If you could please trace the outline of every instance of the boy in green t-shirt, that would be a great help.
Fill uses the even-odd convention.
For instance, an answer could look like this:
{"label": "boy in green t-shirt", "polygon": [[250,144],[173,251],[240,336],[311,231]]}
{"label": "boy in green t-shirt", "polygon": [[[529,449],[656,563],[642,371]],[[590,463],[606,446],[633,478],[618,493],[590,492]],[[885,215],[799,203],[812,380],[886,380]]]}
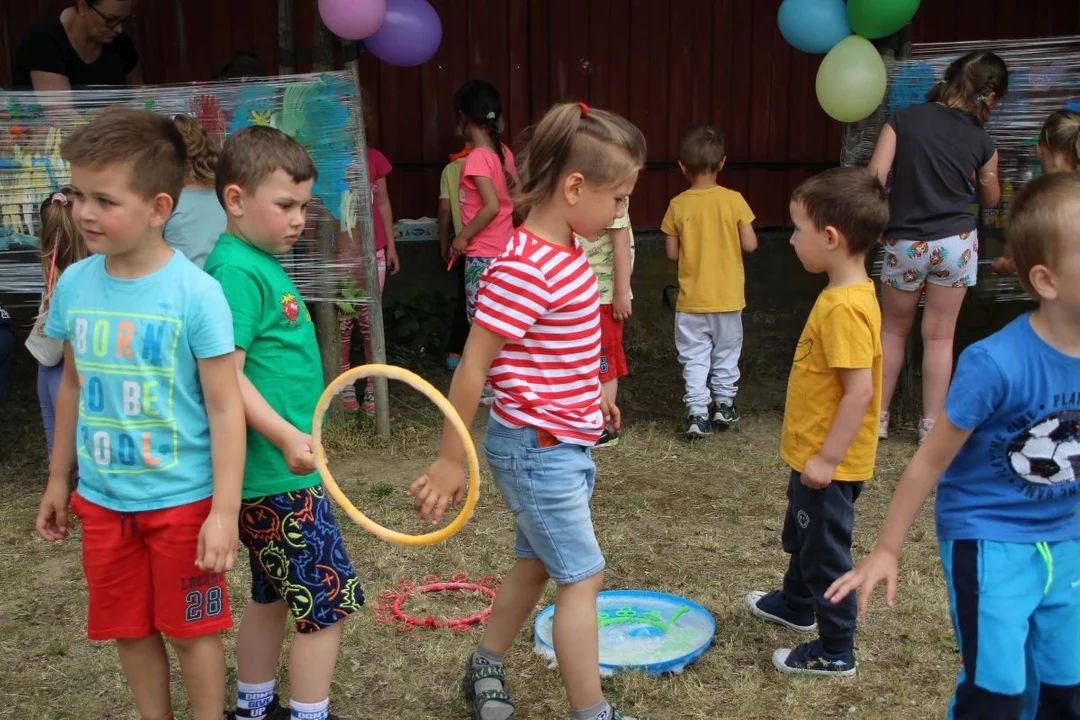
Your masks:
{"label": "boy in green t-shirt", "polygon": [[342,619],[363,605],[363,594],[314,466],[310,434],[313,412],[323,388],[321,365],[312,319],[299,293],[275,256],[290,250],[303,231],[317,169],[302,147],[282,132],[268,127],[249,127],[234,133],[225,144],[217,166],[216,191],[228,217],[227,227],[207,261],[204,270],[220,282],[232,312],[237,364],[248,430],[239,535],[250,554],[253,602],[244,611],[236,641],[238,698],[234,717],[286,717],[274,692],[276,671],[285,633],[285,620],[291,610],[297,630],[288,659],[292,718],[330,719],[328,695],[341,637]]}

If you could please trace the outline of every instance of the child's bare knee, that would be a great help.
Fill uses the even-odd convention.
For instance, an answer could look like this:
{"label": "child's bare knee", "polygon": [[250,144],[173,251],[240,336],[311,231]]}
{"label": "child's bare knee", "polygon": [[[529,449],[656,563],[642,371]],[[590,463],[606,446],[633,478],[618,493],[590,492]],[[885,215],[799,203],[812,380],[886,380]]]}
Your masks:
{"label": "child's bare knee", "polygon": [[208,648],[216,646],[221,647],[221,636],[217,633],[212,634],[188,638],[167,637],[169,643],[179,655],[183,655],[196,652],[204,648]]}

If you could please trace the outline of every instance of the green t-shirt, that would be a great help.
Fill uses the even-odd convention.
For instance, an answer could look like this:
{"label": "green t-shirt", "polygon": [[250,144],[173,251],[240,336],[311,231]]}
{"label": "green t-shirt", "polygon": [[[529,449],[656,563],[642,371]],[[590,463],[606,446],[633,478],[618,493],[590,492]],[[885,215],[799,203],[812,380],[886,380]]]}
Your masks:
{"label": "green t-shirt", "polygon": [[[324,387],[319,352],[312,318],[295,286],[276,258],[229,234],[222,234],[203,269],[220,283],[231,310],[236,347],[246,352],[245,375],[273,409],[285,420],[303,432],[310,433],[313,414],[319,397]],[[295,491],[320,484],[318,473],[301,476],[294,475],[288,470],[282,454],[270,441],[249,427],[247,435],[247,452],[242,495],[246,499]]]}

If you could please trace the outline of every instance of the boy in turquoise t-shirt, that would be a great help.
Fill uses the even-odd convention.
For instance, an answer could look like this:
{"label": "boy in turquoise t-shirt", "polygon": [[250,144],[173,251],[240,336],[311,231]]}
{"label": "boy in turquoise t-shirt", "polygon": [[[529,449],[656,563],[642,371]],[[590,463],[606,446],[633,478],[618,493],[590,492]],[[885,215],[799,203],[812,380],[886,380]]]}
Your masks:
{"label": "boy in turquoise t-shirt", "polygon": [[248,424],[248,461],[245,468],[239,537],[250,552],[253,602],[245,611],[236,640],[238,695],[235,717],[284,717],[273,688],[288,615],[291,610],[297,629],[289,657],[291,719],[322,720],[330,719],[328,694],[340,644],[341,620],[361,607],[364,597],[314,466],[310,433],[313,414],[323,387],[321,363],[312,319],[299,293],[275,256],[289,251],[303,231],[317,169],[302,147],[283,133],[267,126],[241,129],[227,140],[219,159],[216,190],[228,217],[228,225],[206,263],[204,270],[219,281],[231,308],[241,393]]}

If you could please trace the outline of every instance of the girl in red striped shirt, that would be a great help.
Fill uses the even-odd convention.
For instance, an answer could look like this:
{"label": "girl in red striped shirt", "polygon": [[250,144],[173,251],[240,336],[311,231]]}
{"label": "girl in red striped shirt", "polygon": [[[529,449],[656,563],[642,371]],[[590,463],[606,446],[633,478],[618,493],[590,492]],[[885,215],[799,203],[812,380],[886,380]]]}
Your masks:
{"label": "girl in red striped shirt", "polygon": [[[645,138],[633,124],[615,114],[573,103],[554,106],[533,130],[519,177],[518,203],[529,214],[482,277],[474,323],[448,395],[466,425],[471,425],[486,377],[496,395],[483,447],[496,484],[517,521],[516,564],[502,583],[481,643],[466,663],[463,690],[478,720],[508,720],[515,717],[515,706],[508,692],[502,660],[550,578],[557,584],[554,645],[574,720],[630,720],[606,702],[600,686],[596,600],[603,578],[604,563],[588,509],[596,474],[590,451],[606,424],[618,428],[619,410],[603,396],[599,380],[600,326],[598,282],[575,235],[593,239],[623,213],[646,156]],[[463,448],[454,430],[446,424],[439,458],[409,489],[422,520],[439,523],[448,503],[458,507],[464,493]]]}

